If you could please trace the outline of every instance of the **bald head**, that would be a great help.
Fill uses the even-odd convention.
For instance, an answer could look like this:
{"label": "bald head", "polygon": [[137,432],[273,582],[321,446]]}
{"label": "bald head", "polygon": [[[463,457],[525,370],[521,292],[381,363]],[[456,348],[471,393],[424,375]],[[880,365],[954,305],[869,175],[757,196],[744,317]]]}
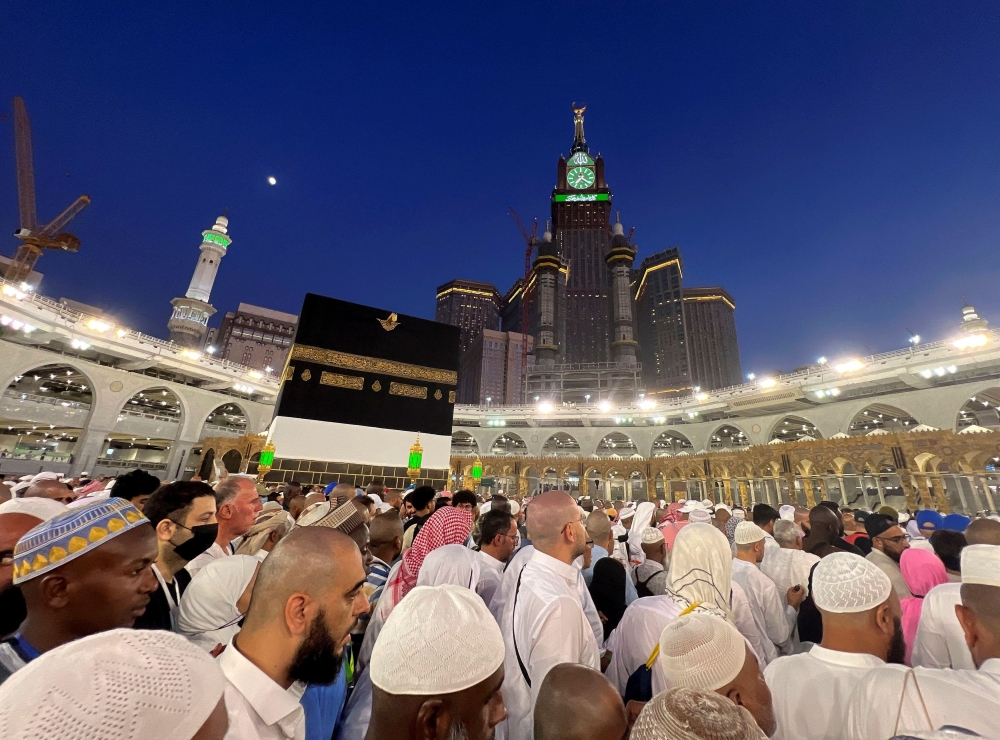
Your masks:
{"label": "bald head", "polygon": [[579,517],[579,512],[571,496],[561,491],[549,491],[533,498],[530,505],[530,516],[528,520],[528,530],[529,538],[535,545],[550,543],[558,540],[565,526]]}
{"label": "bald head", "polygon": [[48,479],[36,481],[27,489],[23,495],[24,498],[30,498],[35,497],[52,499],[62,503],[67,504],[75,500],[76,496],[65,484],[56,480]]}
{"label": "bald head", "polygon": [[810,535],[813,540],[820,540],[831,543],[839,536],[841,521],[837,513],[826,506],[819,505],[810,509],[809,516]]}
{"label": "bald head", "polygon": [[546,675],[539,690],[534,717],[534,740],[620,740],[626,732],[627,722],[624,705],[616,689],[603,674],[582,665],[565,663],[555,666]]}
{"label": "bald head", "polygon": [[264,623],[280,618],[290,597],[296,594],[306,594],[313,599],[320,599],[337,585],[339,570],[348,570],[354,573],[360,572],[363,581],[364,572],[358,547],[351,538],[337,530],[324,527],[296,527],[278,542],[259,570],[246,619],[247,626],[259,628]]}
{"label": "bald head", "polygon": [[340,483],[331,490],[330,495],[331,500],[343,500],[341,499],[351,500],[356,497],[356,490],[354,486],[344,483]]}
{"label": "bald head", "polygon": [[970,523],[964,533],[968,545],[984,544],[991,545],[1000,545],[1000,522],[989,519],[977,519]]}
{"label": "bald head", "polygon": [[371,545],[381,544],[391,542],[397,537],[401,538],[403,535],[403,522],[395,512],[385,512],[387,513],[377,515],[371,520],[370,527],[370,541]]}
{"label": "bald head", "polygon": [[595,510],[587,517],[586,524],[586,529],[589,537],[593,542],[603,546],[607,543],[611,533],[611,524],[610,519],[606,513],[600,510]]}

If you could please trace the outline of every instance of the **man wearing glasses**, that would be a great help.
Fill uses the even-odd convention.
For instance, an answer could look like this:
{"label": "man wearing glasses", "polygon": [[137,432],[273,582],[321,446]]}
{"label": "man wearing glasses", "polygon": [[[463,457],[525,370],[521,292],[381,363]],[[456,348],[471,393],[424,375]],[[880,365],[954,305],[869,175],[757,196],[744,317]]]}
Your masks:
{"label": "man wearing glasses", "polygon": [[872,543],[872,550],[865,558],[877,566],[888,576],[899,599],[913,597],[902,575],[899,563],[902,554],[909,546],[903,530],[893,518],[882,514],[872,514],[865,521],[865,527]]}

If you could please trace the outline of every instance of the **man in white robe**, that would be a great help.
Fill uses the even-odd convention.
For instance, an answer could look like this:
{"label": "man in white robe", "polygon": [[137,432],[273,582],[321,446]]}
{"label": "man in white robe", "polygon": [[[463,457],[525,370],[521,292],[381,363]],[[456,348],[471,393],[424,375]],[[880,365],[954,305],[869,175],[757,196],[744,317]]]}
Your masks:
{"label": "man in white robe", "polygon": [[860,740],[921,731],[938,730],[945,726],[958,728],[987,737],[996,737],[1000,721],[1000,545],[970,545],[963,549],[961,559],[962,573],[961,602],[956,612],[977,670],[961,670],[918,668],[910,670],[900,666],[886,666],[873,671],[858,684],[848,711],[848,731],[844,737]]}
{"label": "man in white robe", "polygon": [[902,663],[905,651],[900,624],[901,612],[899,602],[888,577],[874,564],[852,553],[837,552],[824,556],[813,572],[813,599],[823,618],[823,641],[808,652],[779,658],[766,667],[763,675],[771,691],[777,726],[773,740],[842,740],[845,730],[848,705],[857,682],[873,669],[883,665],[888,660]]}

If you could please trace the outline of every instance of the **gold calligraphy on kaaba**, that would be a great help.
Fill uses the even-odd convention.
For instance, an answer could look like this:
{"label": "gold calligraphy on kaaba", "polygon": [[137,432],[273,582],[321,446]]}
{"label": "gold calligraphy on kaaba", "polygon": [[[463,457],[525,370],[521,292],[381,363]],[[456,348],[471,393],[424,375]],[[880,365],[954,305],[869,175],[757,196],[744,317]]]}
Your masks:
{"label": "gold calligraphy on kaaba", "polygon": [[363,390],[364,384],[364,378],[359,376],[350,376],[323,371],[320,378],[320,384],[323,385],[355,390]]}
{"label": "gold calligraphy on kaaba", "polygon": [[307,368],[308,369],[304,370],[300,377],[304,381],[308,382],[311,378],[312,376],[311,371]]}
{"label": "gold calligraphy on kaaba", "polygon": [[457,385],[457,372],[376,358],[361,356],[343,352],[296,344],[291,348],[290,359],[309,361],[340,369],[352,370],[359,372],[386,375],[439,384]]}
{"label": "gold calligraphy on kaaba", "polygon": [[390,395],[393,395],[426,400],[428,391],[426,387],[394,382],[391,382],[389,391]]}
{"label": "gold calligraphy on kaaba", "polygon": [[295,367],[289,365],[285,368],[282,379],[282,382],[293,379],[295,370]]}
{"label": "gold calligraphy on kaaba", "polygon": [[449,394],[448,399],[449,403],[453,403],[452,404],[456,402],[456,392],[454,391],[450,391]]}

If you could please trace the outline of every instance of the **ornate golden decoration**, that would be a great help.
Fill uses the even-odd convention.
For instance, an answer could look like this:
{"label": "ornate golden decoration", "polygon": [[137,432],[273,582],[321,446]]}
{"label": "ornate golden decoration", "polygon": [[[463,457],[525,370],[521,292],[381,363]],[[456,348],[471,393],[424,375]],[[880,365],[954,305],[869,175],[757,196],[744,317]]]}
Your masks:
{"label": "ornate golden decoration", "polygon": [[283,382],[293,379],[295,370],[295,366],[286,366],[283,374],[282,381]]}
{"label": "ornate golden decoration", "polygon": [[390,384],[389,394],[394,395],[424,400],[427,398],[428,388],[421,386],[416,386],[402,383],[392,382]]}
{"label": "ornate golden decoration", "polygon": [[360,376],[349,376],[323,371],[320,378],[320,384],[354,390],[362,390],[364,386],[364,378]]}
{"label": "ornate golden decoration", "polygon": [[357,355],[298,344],[292,346],[290,358],[314,362],[341,369],[353,370],[359,372],[386,375],[448,385],[457,385],[457,371],[452,371]]}
{"label": "ornate golden decoration", "polygon": [[379,392],[382,388],[381,384],[377,379],[372,385],[372,390],[375,392]]}
{"label": "ornate golden decoration", "polygon": [[440,389],[437,389],[434,394],[434,398],[437,400],[441,400],[442,396],[442,393]]}
{"label": "ornate golden decoration", "polygon": [[308,369],[304,370],[300,377],[303,381],[307,381],[307,382],[311,379],[312,375],[311,376],[311,371],[307,368]]}
{"label": "ornate golden decoration", "polygon": [[392,312],[386,319],[377,319],[384,330],[391,331],[399,325],[396,312]]}
{"label": "ornate golden decoration", "polygon": [[448,397],[448,402],[454,404],[456,401],[456,392],[454,391],[450,391]]}

